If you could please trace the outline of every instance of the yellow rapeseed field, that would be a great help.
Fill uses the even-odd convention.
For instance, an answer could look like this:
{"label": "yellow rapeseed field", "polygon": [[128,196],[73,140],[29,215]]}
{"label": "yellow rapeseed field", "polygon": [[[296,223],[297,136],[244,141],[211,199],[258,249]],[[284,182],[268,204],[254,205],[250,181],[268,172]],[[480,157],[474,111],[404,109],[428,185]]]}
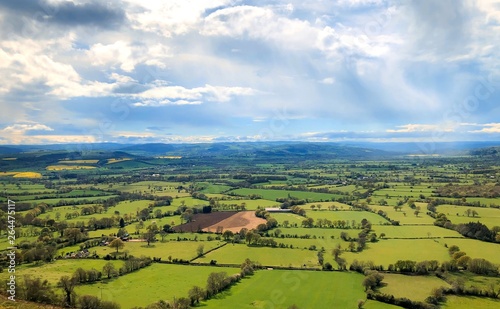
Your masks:
{"label": "yellow rapeseed field", "polygon": [[12,177],[17,178],[40,178],[43,176],[40,173],[36,172],[18,172]]}

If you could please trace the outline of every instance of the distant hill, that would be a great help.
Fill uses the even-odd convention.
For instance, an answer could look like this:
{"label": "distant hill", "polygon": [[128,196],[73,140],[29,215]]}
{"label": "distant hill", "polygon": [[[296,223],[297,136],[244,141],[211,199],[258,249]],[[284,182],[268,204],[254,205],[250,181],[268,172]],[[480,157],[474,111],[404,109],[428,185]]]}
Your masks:
{"label": "distant hill", "polygon": [[8,146],[0,146],[0,155],[2,155],[13,154],[22,152],[23,151],[19,148],[16,148]]}
{"label": "distant hill", "polygon": [[122,148],[119,150],[130,153],[151,154],[163,154],[168,152],[174,150],[174,146],[170,144],[156,143],[150,143],[146,144],[142,144],[134,145]]}
{"label": "distant hill", "polygon": [[500,156],[500,147],[488,147],[486,148],[476,149],[469,151],[470,155],[477,156],[492,156],[496,157]]}
{"label": "distant hill", "polygon": [[165,155],[189,157],[233,156],[234,157],[256,157],[260,158],[271,157],[304,158],[316,158],[320,157],[329,158],[368,158],[392,156],[396,154],[386,151],[353,146],[342,145],[334,143],[281,142],[242,142],[240,143],[211,143],[189,144],[163,144],[159,143],[135,145],[122,148],[122,151],[138,155],[149,156]]}

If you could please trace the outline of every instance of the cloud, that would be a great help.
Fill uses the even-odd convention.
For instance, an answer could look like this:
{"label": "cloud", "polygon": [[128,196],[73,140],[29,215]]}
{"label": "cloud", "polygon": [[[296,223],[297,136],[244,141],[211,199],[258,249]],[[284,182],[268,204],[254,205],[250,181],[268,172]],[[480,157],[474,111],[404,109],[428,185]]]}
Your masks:
{"label": "cloud", "polygon": [[446,126],[430,124],[408,124],[406,125],[399,126],[397,127],[401,129],[390,129],[386,130],[386,132],[393,133],[398,133],[419,132],[430,132],[437,131],[454,132],[453,128]]}
{"label": "cloud", "polygon": [[216,0],[212,1],[196,0],[187,2],[182,0],[160,1],[151,1],[127,0],[134,7],[127,13],[128,17],[131,21],[133,29],[156,33],[166,37],[171,37],[175,35],[181,35],[197,29],[202,20],[202,17],[206,11],[230,4],[232,1]]}
{"label": "cloud", "polygon": [[320,83],[328,85],[331,85],[335,83],[335,79],[332,77],[328,77],[326,78],[325,78],[319,81]]}
{"label": "cloud", "polygon": [[[124,0],[107,3],[95,0],[56,0],[14,1],[0,0],[0,75],[5,77],[0,86],[1,126],[42,123],[55,131],[27,130],[18,135],[20,141],[36,141],[35,136],[72,136],[99,129],[100,123],[114,123],[96,140],[146,141],[163,140],[161,135],[140,136],[147,128],[162,127],[167,123],[173,141],[192,140],[214,140],[218,137],[236,140],[260,140],[272,137],[262,131],[271,130],[273,139],[311,139],[326,140],[392,138],[432,138],[437,135],[449,138],[493,139],[499,112],[500,91],[494,91],[500,71],[496,39],[500,33],[500,7],[491,0],[477,2],[429,1],[349,0],[327,1],[316,0],[236,1],[231,0],[159,1]],[[490,79],[487,96],[483,86],[479,97],[476,87]],[[479,99],[478,106],[463,104],[471,96]],[[115,132],[137,132],[137,136],[121,137]],[[303,132],[317,132],[307,137]]]}
{"label": "cloud", "polygon": [[474,133],[486,133],[490,134],[495,133],[500,133],[500,123],[490,123],[481,125],[479,125],[483,127],[482,129],[478,130],[469,131],[469,132]]}
{"label": "cloud", "polygon": [[28,131],[53,131],[53,129],[45,125],[41,124],[15,124],[8,126],[1,130],[0,132],[4,133],[5,134],[22,134]]}
{"label": "cloud", "polygon": [[204,101],[223,102],[228,102],[235,96],[245,96],[257,94],[257,91],[250,88],[240,87],[226,87],[206,85],[203,87],[198,87],[189,89],[181,86],[173,86],[155,87],[138,94],[131,96],[136,99],[144,99],[144,101],[132,104],[137,107],[144,106],[182,105],[191,104],[200,104]]}
{"label": "cloud", "polygon": [[16,15],[20,14],[29,18],[45,23],[54,23],[66,26],[72,26],[89,25],[103,27],[105,28],[118,26],[125,21],[125,13],[122,6],[118,5],[118,3],[108,2],[104,4],[100,1],[73,1],[27,0],[18,0],[14,1],[6,0],[0,0],[0,7],[13,11]]}
{"label": "cloud", "polygon": [[158,43],[150,46],[140,45],[133,45],[128,42],[119,40],[111,44],[103,44],[99,43],[92,45],[86,53],[93,65],[108,67],[118,67],[126,72],[132,72],[138,64],[155,65],[161,68],[164,68],[164,61],[171,57],[168,47]]}

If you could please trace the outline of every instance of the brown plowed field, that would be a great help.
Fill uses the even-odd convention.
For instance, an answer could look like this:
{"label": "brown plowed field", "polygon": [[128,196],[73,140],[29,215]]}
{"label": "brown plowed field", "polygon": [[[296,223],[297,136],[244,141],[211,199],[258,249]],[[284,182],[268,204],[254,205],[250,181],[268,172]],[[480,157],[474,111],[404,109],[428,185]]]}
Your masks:
{"label": "brown plowed field", "polygon": [[253,211],[245,211],[241,212],[215,212],[208,214],[196,214],[191,222],[177,226],[173,228],[176,232],[196,232],[201,231],[216,232],[218,226],[222,226],[224,230],[229,230],[233,232],[237,232],[244,228],[251,229],[255,228],[262,223],[266,223],[266,220],[261,218],[256,217]]}
{"label": "brown plowed field", "polygon": [[233,232],[239,232],[242,228],[246,228],[249,230],[256,228],[259,224],[266,223],[266,220],[261,218],[256,217],[254,211],[244,211],[242,212],[238,212],[231,216],[217,223],[207,227],[202,230],[210,232],[215,232],[218,226],[222,226],[224,230],[229,230]]}

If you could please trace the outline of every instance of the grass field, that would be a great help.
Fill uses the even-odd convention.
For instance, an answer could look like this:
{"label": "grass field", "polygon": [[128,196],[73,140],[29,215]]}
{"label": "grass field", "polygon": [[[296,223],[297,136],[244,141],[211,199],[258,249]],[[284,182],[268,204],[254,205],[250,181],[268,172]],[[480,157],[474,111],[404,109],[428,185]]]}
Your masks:
{"label": "grass field", "polygon": [[[22,264],[16,267],[16,274],[23,275],[30,275],[34,277],[39,277],[45,280],[46,279],[52,284],[56,284],[63,275],[72,276],[75,271],[80,267],[85,270],[89,270],[93,268],[101,272],[103,267],[108,261],[100,259],[62,259],[51,263],[47,263],[40,266],[36,266],[33,264]],[[119,268],[123,265],[123,261],[109,261],[114,264],[115,268]],[[0,274],[0,278],[5,279],[11,274],[5,271]]]}
{"label": "grass field", "polygon": [[442,280],[434,276],[410,276],[395,274],[383,274],[384,278],[383,282],[387,285],[379,290],[383,293],[391,294],[397,297],[404,297],[416,301],[423,301],[430,295],[433,288],[445,287],[449,287],[449,284]]}
{"label": "grass field", "polygon": [[481,276],[473,274],[469,272],[460,272],[456,273],[449,273],[446,275],[454,280],[461,278],[465,280],[465,287],[476,287],[482,289],[489,289],[490,285],[492,284],[496,286],[500,286],[500,277],[493,277]]}
{"label": "grass field", "polygon": [[72,170],[83,170],[94,169],[97,167],[85,165],[69,165],[63,164],[65,165],[51,165],[46,167],[46,170],[51,171]]}
{"label": "grass field", "polygon": [[[400,225],[404,225],[408,224],[412,225],[417,224],[429,225],[433,225],[435,220],[431,217],[425,214],[426,210],[425,206],[421,204],[421,212],[418,217],[414,215],[414,210],[407,205],[403,206],[402,210],[398,211],[394,210],[393,206],[388,206],[370,205],[370,207],[376,211],[382,210],[382,211],[386,212],[388,217],[393,220],[400,222]],[[415,203],[418,205],[420,203]]]}
{"label": "grass field", "polygon": [[496,309],[500,308],[500,299],[493,299],[483,298],[468,296],[467,297],[463,296],[459,297],[460,296],[447,296],[447,300],[443,307],[443,308],[456,309],[469,309],[473,308],[488,309]]}
{"label": "grass field", "polygon": [[374,226],[373,230],[379,235],[384,232],[386,238],[409,238],[450,237],[463,237],[459,233],[453,230],[446,229],[435,226],[394,226]]}
{"label": "grass field", "polygon": [[100,161],[98,160],[61,160],[57,163],[62,164],[96,164]]}
{"label": "grass field", "polygon": [[173,300],[174,297],[187,297],[189,289],[196,285],[205,288],[207,279],[211,272],[220,272],[225,271],[229,275],[239,273],[239,268],[228,268],[197,266],[188,266],[168,264],[154,264],[150,266],[110,281],[97,283],[89,285],[78,286],[75,290],[78,295],[100,295],[102,289],[102,300],[114,301],[120,304],[122,309],[126,309],[138,306],[144,307],[149,304],[162,300]]}
{"label": "grass field", "polygon": [[37,204],[40,203],[44,203],[52,205],[54,205],[58,203],[62,200],[66,200],[67,202],[74,201],[84,201],[82,200],[91,201],[97,201],[106,199],[114,197],[117,197],[117,195],[110,195],[106,196],[89,197],[73,198],[70,197],[66,198],[55,198],[32,200],[26,200],[22,202],[29,203],[33,203]]}
{"label": "grass field", "polygon": [[[437,207],[437,212],[444,213],[451,222],[455,224],[473,222],[480,222],[491,228],[494,226],[500,226],[500,209],[492,208],[466,207],[468,206],[441,205]],[[476,211],[479,215],[476,217],[468,217],[465,213],[468,209]]]}
{"label": "grass field", "polygon": [[[126,242],[124,248],[118,251],[121,252],[128,251],[129,254],[138,257],[143,255],[145,256],[162,258],[162,260],[167,260],[169,256],[175,258],[188,260],[197,256],[197,249],[199,245],[203,245],[205,252],[222,244],[222,242],[216,241],[176,241],[172,240],[167,242],[157,242],[151,243],[149,247],[148,247],[146,242]],[[92,252],[96,251],[99,256],[104,256],[107,254],[113,254],[117,251],[111,247],[99,246],[88,249]],[[235,263],[241,263],[246,258],[244,258]],[[209,258],[207,262],[211,262]]]}
{"label": "grass field", "polygon": [[469,257],[473,258],[484,258],[488,260],[493,263],[500,264],[499,244],[495,243],[490,243],[472,239],[465,239],[447,239],[441,240],[441,243],[446,243],[448,246],[455,245],[459,246],[460,250],[466,252]]}
{"label": "grass field", "polygon": [[208,262],[213,259],[222,264],[239,264],[247,258],[267,266],[282,266],[286,267],[291,265],[297,267],[304,265],[307,267],[318,267],[317,262],[316,252],[314,251],[299,249],[272,248],[266,247],[250,247],[244,244],[234,245],[230,244],[207,254],[205,258],[195,260],[195,262]]}
{"label": "grass field", "polygon": [[440,243],[434,240],[427,239],[417,240],[403,240],[395,239],[393,240],[381,240],[376,243],[369,243],[367,246],[368,248],[358,253],[347,252],[342,255],[349,263],[356,259],[359,261],[372,261],[377,265],[382,265],[387,268],[388,265],[394,263],[398,260],[407,260],[409,259],[417,262],[427,260],[437,260],[441,262],[449,260],[449,256],[443,244],[449,240],[440,240]]}
{"label": "grass field", "polygon": [[356,224],[360,224],[363,219],[367,219],[369,221],[374,225],[380,224],[389,223],[386,219],[374,213],[365,211],[325,211],[314,211],[310,210],[306,212],[307,217],[313,218],[315,220],[320,219],[328,219],[333,221],[344,220],[350,225],[352,225],[352,220],[356,220]]}
{"label": "grass field", "polygon": [[[262,270],[257,272],[252,276],[244,279],[229,290],[222,293],[215,298],[202,303],[202,307],[219,309],[248,308],[264,308],[285,309],[294,304],[299,308],[356,308],[358,299],[366,299],[361,283],[363,279],[362,275],[355,273],[328,272],[292,271],[280,270]],[[368,301],[363,308],[371,309],[394,308],[398,307],[372,301]]]}
{"label": "grass field", "polygon": [[274,207],[279,207],[279,203],[277,202],[264,199],[258,199],[252,200],[248,199],[244,199],[242,200],[223,200],[219,201],[220,206],[221,205],[233,206],[237,205],[240,206],[244,203],[245,208],[248,210],[255,210],[259,207],[263,208]]}
{"label": "grass field", "polygon": [[301,216],[291,213],[271,213],[271,217],[276,219],[280,225],[283,224],[283,221],[288,221],[290,225],[296,224],[300,227],[302,222],[305,218]]}
{"label": "grass field", "polygon": [[256,189],[243,188],[241,189],[232,190],[231,193],[242,196],[246,196],[254,194],[262,196],[263,199],[274,201],[278,198],[287,198],[288,196],[295,197],[301,199],[306,199],[310,201],[331,201],[333,197],[338,199],[339,195],[323,193],[312,192],[300,191],[272,190]]}

